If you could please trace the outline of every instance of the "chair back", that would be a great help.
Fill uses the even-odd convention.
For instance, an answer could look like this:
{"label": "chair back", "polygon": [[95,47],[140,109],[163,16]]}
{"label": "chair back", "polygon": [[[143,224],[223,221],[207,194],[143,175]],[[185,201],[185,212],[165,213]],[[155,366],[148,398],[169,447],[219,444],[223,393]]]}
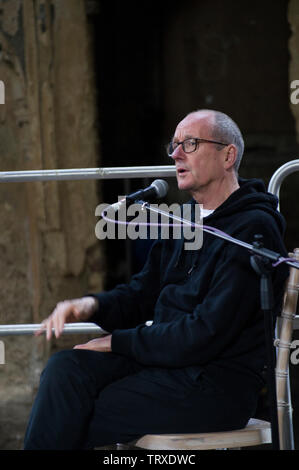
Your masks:
{"label": "chair back", "polygon": [[[299,289],[299,270],[295,268],[291,267],[289,277],[287,281],[283,303],[282,311],[277,321],[277,328],[275,344],[277,348],[276,368],[275,373],[276,377],[277,399],[277,404],[280,450],[294,449],[294,443],[292,417],[292,412],[289,373],[289,363],[290,353],[293,331],[294,319],[296,315]],[[289,256],[299,261],[299,249],[297,248]]]}

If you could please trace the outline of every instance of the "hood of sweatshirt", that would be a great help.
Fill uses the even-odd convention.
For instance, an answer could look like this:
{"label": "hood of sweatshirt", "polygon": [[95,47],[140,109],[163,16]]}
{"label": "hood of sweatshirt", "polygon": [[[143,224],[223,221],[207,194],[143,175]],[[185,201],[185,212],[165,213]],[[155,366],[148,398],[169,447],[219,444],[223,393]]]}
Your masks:
{"label": "hood of sweatshirt", "polygon": [[[235,191],[219,206],[209,215],[203,219],[203,225],[217,228],[221,230],[224,225],[228,229],[227,235],[234,236],[234,228],[240,225],[246,225],[251,211],[257,213],[261,211],[270,217],[272,226],[273,222],[282,237],[284,236],[286,224],[283,215],[277,210],[278,204],[278,198],[274,195],[268,192],[263,181],[259,179],[249,179],[239,178],[238,181],[240,187]],[[176,266],[180,265],[184,250],[184,238],[182,238],[177,256]],[[189,202],[192,206],[192,219],[194,222],[195,206],[197,203],[193,197]],[[211,237],[215,238],[217,235],[210,235],[204,232],[203,237],[203,244],[207,238]],[[197,258],[192,264],[191,270],[199,263]],[[228,219],[231,222],[228,224]]]}
{"label": "hood of sweatshirt", "polygon": [[[282,215],[277,211],[278,203],[278,198],[274,195],[268,192],[263,181],[259,179],[249,179],[239,178],[238,183],[239,181],[240,188],[232,193],[220,206],[216,208],[212,214],[205,218],[205,220],[214,221],[216,222],[220,218],[236,214],[236,213],[254,210],[262,210],[272,216],[278,225],[280,232],[283,234],[285,230],[285,221]],[[192,199],[191,203],[196,205],[196,201]]]}

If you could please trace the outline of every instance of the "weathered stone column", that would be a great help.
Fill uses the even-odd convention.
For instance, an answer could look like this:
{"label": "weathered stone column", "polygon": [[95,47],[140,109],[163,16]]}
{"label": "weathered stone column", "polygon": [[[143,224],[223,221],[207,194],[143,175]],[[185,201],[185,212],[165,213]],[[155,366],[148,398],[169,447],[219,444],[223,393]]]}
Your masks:
{"label": "weathered stone column", "polygon": [[[0,2],[1,14],[0,42],[1,46],[0,67],[0,79],[5,83],[5,104],[0,105],[0,171],[61,168],[80,168],[100,166],[96,124],[97,114],[90,42],[83,0],[10,0]],[[89,181],[68,182],[0,183],[0,218],[1,222],[0,241],[0,324],[37,323],[50,314],[57,301],[82,295],[102,288],[103,275],[101,246],[95,236],[95,207],[99,203],[97,183]],[[35,388],[45,361],[52,348],[43,338],[19,337],[4,337],[6,364],[0,366],[0,449],[22,447],[23,433]],[[77,339],[66,337],[60,341],[51,343],[54,348],[69,347]]]}

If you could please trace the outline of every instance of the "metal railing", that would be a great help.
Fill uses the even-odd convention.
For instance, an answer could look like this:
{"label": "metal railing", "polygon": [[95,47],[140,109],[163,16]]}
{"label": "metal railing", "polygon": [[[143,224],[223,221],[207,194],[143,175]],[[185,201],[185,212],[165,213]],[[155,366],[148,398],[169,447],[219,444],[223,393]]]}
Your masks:
{"label": "metal railing", "polygon": [[0,172],[0,183],[12,182],[52,181],[80,180],[103,179],[121,179],[132,178],[155,177],[174,177],[176,171],[174,165],[165,165],[163,166],[143,166],[100,168],[70,169],[37,170]]}
{"label": "metal railing", "polygon": [[[273,194],[277,196],[279,203],[280,201],[280,189],[282,184],[287,176],[295,172],[299,171],[299,158],[288,162],[277,169],[271,178],[268,187],[268,191]],[[288,373],[286,388],[286,404],[288,410],[284,417],[285,421],[285,435],[283,436],[285,448],[288,449],[294,450],[294,435],[293,426],[291,398],[291,391],[290,378]],[[299,316],[296,314],[293,325],[294,330],[299,328]],[[277,330],[279,330],[279,321],[277,325]]]}
{"label": "metal railing", "polygon": [[287,176],[297,171],[299,171],[299,159],[297,159],[288,162],[280,167],[276,171],[271,178],[268,187],[268,191],[273,194],[277,196],[279,201],[280,191],[280,189],[283,182]]}
{"label": "metal railing", "polygon": [[[295,172],[299,171],[299,159],[295,159],[290,161],[278,168],[272,176],[269,182],[268,187],[268,191],[273,194],[277,196],[279,202],[280,198],[280,192],[281,186],[287,176]],[[294,321],[294,329],[299,329],[299,317],[297,314]]]}
{"label": "metal railing", "polygon": [[[176,171],[174,165],[166,165],[162,166],[143,166],[121,167],[66,169],[38,170],[0,172],[0,183],[16,182],[53,181],[104,179],[120,179],[133,178],[156,177],[174,177]],[[268,191],[274,194],[279,198],[280,187],[287,175],[299,170],[299,159],[290,161],[279,168],[273,175],[268,186]],[[0,336],[34,334],[39,328],[39,324],[21,324],[17,325],[0,325]],[[94,324],[90,323],[66,324],[63,333],[92,333],[103,334],[104,332],[101,328]],[[299,315],[294,320],[294,329],[299,329]]]}
{"label": "metal railing", "polygon": [[[295,172],[299,171],[299,159],[295,159],[290,161],[278,168],[272,176],[269,182],[268,187],[268,192],[269,192],[277,196],[279,202],[280,200],[280,192],[281,186],[287,176]],[[294,321],[294,329],[299,329],[299,317],[297,314]]]}
{"label": "metal railing", "polygon": [[[69,180],[86,180],[144,178],[149,177],[174,177],[176,173],[175,165],[162,165],[160,166],[142,166],[120,167],[92,168],[70,169],[15,171],[0,172],[0,183],[20,182],[66,181]],[[0,336],[23,335],[32,335],[41,328],[39,324],[11,324],[9,325],[0,325]],[[97,325],[92,323],[72,323],[64,325],[63,334],[94,334],[99,335],[107,333]]]}
{"label": "metal railing", "polygon": [[[48,170],[26,171],[0,172],[0,182],[20,182],[72,180],[97,179],[116,179],[152,177],[160,177],[175,176],[175,167],[168,165],[166,166],[121,167],[111,168],[73,169],[65,170]],[[268,186],[268,191],[275,195],[279,198],[281,184],[288,175],[299,170],[299,160],[293,160],[280,167],[273,175]],[[40,324],[20,324],[18,325],[0,325],[0,336],[21,335],[31,335],[40,329]],[[94,333],[98,335],[107,333],[98,326],[92,323],[71,323],[64,325],[63,334],[69,334]],[[287,438],[290,448],[294,448],[292,416],[289,416],[287,427]],[[299,315],[294,320],[294,329],[299,329]],[[291,403],[290,390],[290,384],[288,380],[288,389],[289,403]]]}
{"label": "metal railing", "polygon": [[[32,335],[41,329],[41,324],[21,324],[13,325],[10,324],[6,325],[0,325],[0,336],[25,335]],[[102,335],[108,333],[97,325],[93,323],[83,323],[73,323],[65,324],[63,331],[64,334],[93,334]],[[54,332],[54,328],[52,331]]]}

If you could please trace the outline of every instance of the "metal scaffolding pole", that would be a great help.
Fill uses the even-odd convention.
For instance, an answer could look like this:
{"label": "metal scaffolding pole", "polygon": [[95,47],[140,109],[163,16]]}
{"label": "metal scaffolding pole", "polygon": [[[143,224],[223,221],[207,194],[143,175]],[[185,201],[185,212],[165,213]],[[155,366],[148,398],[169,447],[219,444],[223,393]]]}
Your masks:
{"label": "metal scaffolding pole", "polygon": [[4,183],[11,182],[55,181],[76,180],[109,179],[143,178],[146,177],[174,177],[176,173],[175,165],[166,165],[164,166],[145,166],[123,167],[99,168],[64,169],[42,170],[16,171],[0,172],[0,182]]}
{"label": "metal scaffolding pole", "polygon": [[276,171],[272,176],[269,183],[268,187],[268,191],[273,194],[277,196],[277,197],[279,201],[280,195],[280,188],[285,178],[289,175],[295,172],[299,171],[299,159],[297,159],[288,162],[280,167]]}
{"label": "metal scaffolding pole", "polygon": [[[13,325],[12,324],[8,325],[0,325],[0,336],[25,335],[32,335],[38,331],[41,328],[41,324],[17,324]],[[70,323],[64,325],[63,334],[90,334],[103,335],[108,333],[97,325],[93,323]]]}

